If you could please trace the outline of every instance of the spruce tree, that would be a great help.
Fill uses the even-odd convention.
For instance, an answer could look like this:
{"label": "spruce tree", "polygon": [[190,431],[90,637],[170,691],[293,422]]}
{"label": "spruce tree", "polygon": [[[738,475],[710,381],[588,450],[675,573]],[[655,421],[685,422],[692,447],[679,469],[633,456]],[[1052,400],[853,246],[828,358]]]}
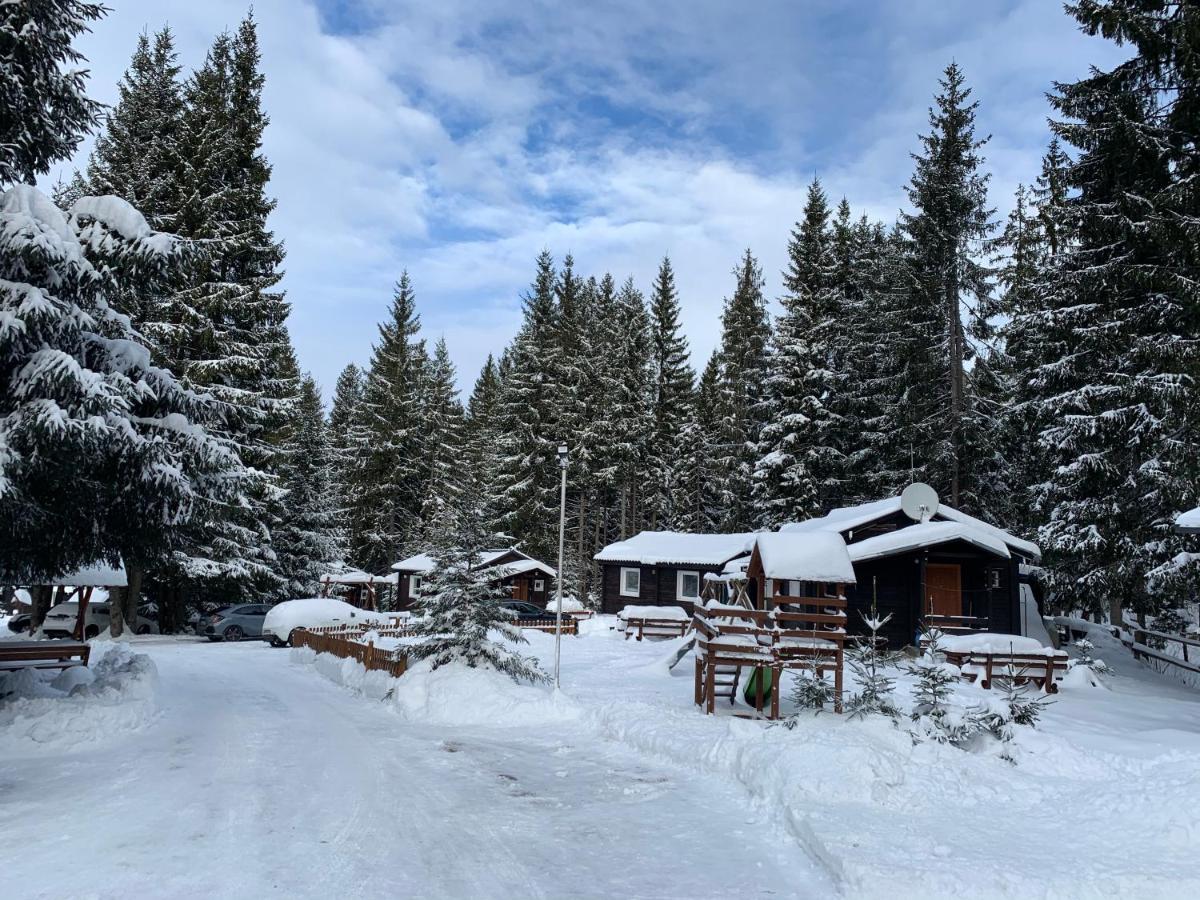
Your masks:
{"label": "spruce tree", "polygon": [[502,386],[498,366],[493,356],[489,354],[474,385],[466,409],[463,432],[463,452],[465,459],[464,490],[489,500],[495,480],[497,460],[496,449],[498,430],[498,419]]}
{"label": "spruce tree", "polygon": [[663,257],[650,294],[652,396],[651,400],[652,436],[649,445],[648,483],[646,487],[649,527],[653,530],[670,530],[676,526],[678,517],[676,500],[679,472],[684,454],[683,435],[691,406],[695,375],[688,362],[688,343],[682,333],[680,319],[680,304],[675,284],[673,268],[668,257]]}
{"label": "spruce tree", "polygon": [[562,437],[557,432],[558,389],[549,376],[560,369],[557,359],[555,286],[557,280],[550,251],[542,251],[537,260],[537,271],[531,289],[524,299],[524,322],[509,351],[500,402],[498,450],[499,462],[494,499],[496,530],[516,538],[530,555],[542,560],[557,557],[558,481],[557,447]]}
{"label": "spruce tree", "polygon": [[720,353],[719,422],[715,466],[720,484],[721,530],[729,532],[749,531],[757,524],[752,495],[761,431],[771,412],[765,399],[766,353],[771,331],[763,290],[764,282],[760,266],[748,249],[734,272],[736,288],[723,309]]}
{"label": "spruce tree", "polygon": [[51,164],[69,158],[85,135],[97,125],[102,105],[86,96],[84,89],[87,73],[77,66],[86,59],[72,45],[75,39],[90,30],[89,23],[100,19],[107,11],[103,5],[79,0],[43,0],[33,3],[4,3],[0,9],[0,187],[19,183],[34,184],[38,175],[48,174]]}
{"label": "spruce tree", "polygon": [[[90,3],[8,4],[0,14],[7,50],[0,63],[0,274],[0,566],[0,579],[11,583],[38,582],[99,559],[126,562],[134,597],[144,568],[174,551],[190,522],[220,515],[224,504],[236,503],[244,471],[233,448],[204,429],[215,416],[208,397],[187,389],[169,371],[155,365],[129,318],[116,310],[113,298],[153,293],[179,260],[179,242],[155,231],[133,207],[116,197],[78,197],[67,216],[28,182],[71,151],[93,123],[95,107],[82,93],[83,73],[62,71],[62,66],[82,59],[69,44],[102,10]],[[120,607],[113,605],[114,628],[122,622]]]}
{"label": "spruce tree", "polygon": [[[967,364],[974,354],[973,338],[986,337],[993,312],[991,271],[980,259],[986,241],[994,228],[986,195],[988,176],[981,171],[983,160],[980,151],[988,139],[975,136],[975,120],[978,103],[969,101],[971,93],[958,66],[951,62],[940,81],[942,90],[929,114],[930,133],[921,136],[922,152],[913,156],[916,166],[907,192],[914,211],[902,217],[912,279],[911,314],[912,343],[904,404],[904,429],[926,459],[924,479],[945,487],[947,502],[953,506],[975,507],[974,461],[987,450],[978,447],[985,429],[980,426],[968,379]],[[964,305],[972,312],[969,323],[963,323]]]}
{"label": "spruce tree", "polygon": [[770,346],[765,384],[769,415],[763,424],[754,484],[756,524],[767,528],[820,515],[830,498],[838,496],[841,477],[841,452],[831,443],[840,418],[829,402],[843,388],[834,356],[844,335],[838,334],[843,322],[834,279],[836,261],[827,200],[818,180],[814,179],[809,188],[803,218],[795,227],[789,245],[789,265],[784,274],[783,313],[778,317]]}
{"label": "spruce tree", "polygon": [[282,519],[273,531],[273,544],[277,557],[277,569],[284,581],[279,595],[289,598],[315,596],[320,580],[340,558],[338,542],[338,520],[331,480],[331,463],[329,439],[319,388],[310,374],[302,377],[300,396],[292,411],[292,417],[280,454],[287,474],[282,483],[285,492]]}
{"label": "spruce tree", "polygon": [[679,508],[677,528],[685,532],[708,533],[716,531],[721,519],[721,490],[717,467],[718,449],[722,421],[720,407],[721,392],[720,355],[717,349],[711,356],[699,380],[691,415],[683,430],[684,451],[676,489]]}
{"label": "spruce tree", "polygon": [[342,370],[336,383],[328,423],[328,435],[331,489],[338,526],[339,555],[343,559],[349,554],[349,538],[354,507],[353,494],[358,469],[361,464],[367,444],[361,427],[358,408],[362,399],[364,375],[356,365],[351,363]]}
{"label": "spruce tree", "polygon": [[454,505],[466,486],[464,482],[463,412],[456,385],[456,373],[444,338],[439,338],[426,375],[422,404],[423,432],[426,454],[424,478],[425,482],[420,517],[426,539],[444,518],[444,509]]}
{"label": "spruce tree", "polygon": [[1146,575],[1175,557],[1180,547],[1170,528],[1176,512],[1195,505],[1200,474],[1200,398],[1197,391],[1200,353],[1200,197],[1194,186],[1200,171],[1200,81],[1195,64],[1200,45],[1195,5],[1128,0],[1119,3],[1096,0],[1068,7],[1087,34],[1101,34],[1131,48],[1131,57],[1107,71],[1094,70],[1079,81],[1058,85],[1050,100],[1063,119],[1052,124],[1056,134],[1078,150],[1066,171],[1068,220],[1073,226],[1070,243],[1045,274],[1043,309],[1033,324],[1044,334],[1070,333],[1070,352],[1038,369],[1039,408],[1049,421],[1040,438],[1052,459],[1041,502],[1050,516],[1040,532],[1053,588],[1095,613],[1107,606],[1111,622],[1120,623],[1126,606],[1144,614],[1177,602],[1187,586],[1163,581],[1150,591]]}
{"label": "spruce tree", "polygon": [[501,604],[510,597],[508,588],[495,579],[495,571],[480,567],[483,554],[497,543],[498,537],[486,527],[484,514],[476,499],[463,496],[461,505],[444,509],[445,525],[436,530],[440,540],[432,552],[435,562],[434,570],[427,580],[419,605],[422,616],[416,623],[417,634],[421,639],[406,650],[417,659],[429,659],[432,668],[457,664],[500,671],[519,681],[541,682],[546,678],[533,658],[522,656],[507,645],[526,643],[523,633],[512,621],[513,614]]}
{"label": "spruce tree", "polygon": [[422,403],[427,360],[423,342],[417,339],[420,324],[415,305],[415,296],[408,272],[404,272],[395,289],[388,320],[379,326],[379,339],[375,346],[357,412],[357,426],[363,433],[362,457],[353,486],[350,545],[353,564],[372,573],[384,571],[421,539],[421,507],[425,498],[426,448]]}

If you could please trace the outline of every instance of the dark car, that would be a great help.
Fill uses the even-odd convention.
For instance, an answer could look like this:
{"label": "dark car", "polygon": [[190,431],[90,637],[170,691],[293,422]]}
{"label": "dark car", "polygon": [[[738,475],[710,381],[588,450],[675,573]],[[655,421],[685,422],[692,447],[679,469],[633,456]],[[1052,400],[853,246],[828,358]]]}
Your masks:
{"label": "dark car", "polygon": [[551,617],[546,610],[535,605],[524,601],[513,600],[501,603],[501,606],[514,612],[518,623],[531,620],[545,620]]}
{"label": "dark car", "polygon": [[15,633],[20,633],[28,631],[30,627],[32,617],[30,613],[19,613],[9,618],[7,624],[8,629]]}
{"label": "dark car", "polygon": [[201,633],[212,641],[237,641],[245,639],[261,639],[263,622],[269,606],[262,604],[242,604],[223,608],[208,616]]}

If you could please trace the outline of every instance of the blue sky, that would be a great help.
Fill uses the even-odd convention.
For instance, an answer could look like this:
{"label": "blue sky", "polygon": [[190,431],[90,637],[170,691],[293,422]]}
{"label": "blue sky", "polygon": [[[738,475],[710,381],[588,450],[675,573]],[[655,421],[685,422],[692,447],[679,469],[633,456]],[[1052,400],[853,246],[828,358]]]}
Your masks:
{"label": "blue sky", "polygon": [[[1048,135],[1046,92],[1054,80],[1068,80],[1120,58],[1120,49],[1082,35],[1054,0],[888,0],[736,3],[675,0],[597,3],[347,0],[256,0],[271,125],[265,140],[279,206],[271,223],[288,248],[284,286],[294,307],[290,327],[302,363],[329,390],[346,362],[366,363],[396,277],[406,267],[414,280],[426,337],[445,336],[467,390],[488,352],[499,352],[519,326],[521,298],[540,250],[573,254],[581,271],[632,276],[646,290],[664,252],[675,265],[694,362],[700,366],[719,338],[719,313],[741,250],[751,246],[764,265],[771,297],[778,293],[787,237],[810,179],[818,174],[835,200],[846,195],[855,210],[891,221],[904,203],[903,189],[940,71],[952,59],[961,64],[980,104],[980,131],[993,137],[987,149],[992,203],[1004,214],[1016,183],[1033,179]],[[110,0],[113,11],[80,45],[90,59],[92,96],[110,103],[140,29],[175,28],[184,67],[197,66],[216,31],[235,27],[248,5],[236,0]]]}

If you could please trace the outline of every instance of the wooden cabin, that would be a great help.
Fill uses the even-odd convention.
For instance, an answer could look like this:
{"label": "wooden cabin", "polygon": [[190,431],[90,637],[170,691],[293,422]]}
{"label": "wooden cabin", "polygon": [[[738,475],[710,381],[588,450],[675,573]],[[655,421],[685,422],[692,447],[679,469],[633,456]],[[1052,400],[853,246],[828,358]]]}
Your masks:
{"label": "wooden cabin", "polygon": [[602,612],[615,614],[628,605],[653,606],[681,606],[690,612],[702,593],[706,575],[723,573],[727,563],[748,553],[754,536],[750,534],[704,534],[647,531],[606,547],[593,558],[601,565]]}
{"label": "wooden cabin", "polygon": [[1019,566],[1040,561],[1040,548],[1001,529],[940,503],[926,521],[917,521],[903,512],[899,496],[858,506],[836,509],[820,518],[782,526],[780,534],[838,534],[844,541],[854,568],[856,584],[847,587],[850,632],[862,632],[862,617],[875,604],[880,614],[892,616],[881,632],[893,648],[913,644],[923,623],[936,624],[948,630],[968,630],[1020,634]]}
{"label": "wooden cabin", "polygon": [[[853,578],[829,579],[825,585],[842,583],[847,601],[848,632],[863,632],[863,616],[876,604],[879,614],[892,616],[881,632],[895,649],[914,643],[923,624],[931,623],[948,630],[1022,634],[1018,567],[1040,561],[1040,548],[1001,529],[940,503],[922,522],[908,516],[902,509],[900,496],[853,507],[835,509],[823,517],[782,526],[777,534],[793,536],[790,553],[801,554],[807,542],[814,561],[841,541],[852,564]],[[690,610],[696,597],[686,592],[695,578],[720,584],[722,576],[744,565],[752,568],[756,534],[714,535],[647,532],[605,548],[596,557],[603,567],[603,611],[612,614],[628,604],[678,605]],[[770,609],[771,594],[780,591],[779,580],[747,567],[746,598],[755,609]],[[812,596],[822,580],[813,578],[808,585],[791,584],[783,594]]]}
{"label": "wooden cabin", "polygon": [[[557,574],[554,569],[514,548],[502,548],[485,551],[478,567],[494,571],[494,579],[509,587],[513,599],[529,602],[545,608],[547,603],[553,596],[553,585]],[[411,608],[415,600],[422,592],[425,579],[435,570],[435,562],[431,554],[417,554],[394,564],[392,568],[398,579],[396,609],[403,610]]]}

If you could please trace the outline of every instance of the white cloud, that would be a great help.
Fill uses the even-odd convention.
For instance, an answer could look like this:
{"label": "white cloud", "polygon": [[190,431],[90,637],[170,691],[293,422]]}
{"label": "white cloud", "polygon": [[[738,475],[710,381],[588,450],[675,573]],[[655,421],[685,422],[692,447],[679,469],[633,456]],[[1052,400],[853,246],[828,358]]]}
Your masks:
{"label": "white cloud", "polygon": [[[382,0],[362,4],[360,28],[336,35],[308,0],[256,0],[270,120],[265,150],[275,169],[271,189],[280,202],[271,224],[288,245],[285,286],[293,304],[292,331],[303,366],[312,369],[328,391],[345,362],[366,360],[401,268],[410,269],[429,336],[445,334],[467,390],[487,352],[499,352],[519,323],[520,299],[540,249],[573,253],[582,271],[632,276],[646,289],[664,252],[674,260],[694,362],[700,366],[718,338],[720,303],[732,285],[730,271],[747,245],[761,257],[771,294],[777,293],[787,237],[813,173],[821,176],[831,197],[847,196],[856,210],[891,219],[902,203],[913,150],[941,69],[953,57],[963,66],[981,104],[981,131],[994,134],[988,149],[994,204],[1004,210],[1016,182],[1035,176],[1049,109],[1042,95],[1053,79],[1070,79],[1119,53],[1102,42],[1083,38],[1056,5],[1034,0],[954,5],[934,0],[864,4],[767,2],[750,6],[723,3],[497,4],[473,0],[399,4]],[[246,0],[125,0],[82,44],[93,65],[92,94],[110,103],[139,31],[171,22],[185,66],[198,66],[215,32],[238,25]]]}

